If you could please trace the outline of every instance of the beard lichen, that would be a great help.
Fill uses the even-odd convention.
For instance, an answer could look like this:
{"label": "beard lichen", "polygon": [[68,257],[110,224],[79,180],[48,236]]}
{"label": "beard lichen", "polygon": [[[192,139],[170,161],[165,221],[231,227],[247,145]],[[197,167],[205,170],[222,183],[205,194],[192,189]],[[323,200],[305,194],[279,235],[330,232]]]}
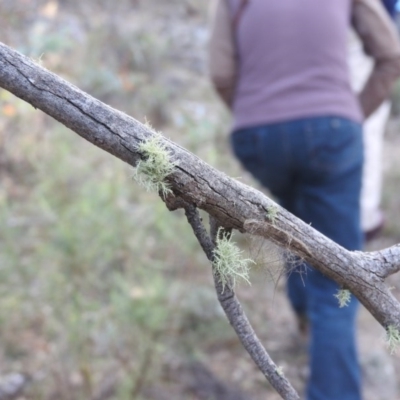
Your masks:
{"label": "beard lichen", "polygon": [[167,149],[161,134],[155,133],[152,137],[144,141],[138,145],[138,151],[143,155],[143,159],[137,163],[133,176],[135,180],[147,190],[159,192],[164,197],[171,192],[170,186],[165,180],[173,171],[177,163],[171,160],[170,153]]}
{"label": "beard lichen", "polygon": [[340,289],[334,296],[338,299],[339,303],[339,307],[342,308],[348,306],[351,300],[351,293],[349,290],[345,289]]}
{"label": "beard lichen", "polygon": [[387,347],[388,347],[391,354],[394,354],[399,347],[400,345],[400,332],[395,326],[391,325],[389,325],[386,329],[386,341]]}
{"label": "beard lichen", "polygon": [[276,225],[275,224],[278,214],[279,210],[277,206],[273,206],[269,207],[268,211],[266,215],[266,216],[269,220],[272,225]]}
{"label": "beard lichen", "polygon": [[232,240],[232,236],[223,233],[220,228],[218,231],[216,246],[214,253],[214,259],[213,264],[214,270],[218,277],[222,285],[223,289],[227,286],[232,289],[234,288],[239,280],[242,280],[250,284],[249,275],[250,264],[254,264],[254,261],[250,259],[246,259],[242,257],[243,252]]}

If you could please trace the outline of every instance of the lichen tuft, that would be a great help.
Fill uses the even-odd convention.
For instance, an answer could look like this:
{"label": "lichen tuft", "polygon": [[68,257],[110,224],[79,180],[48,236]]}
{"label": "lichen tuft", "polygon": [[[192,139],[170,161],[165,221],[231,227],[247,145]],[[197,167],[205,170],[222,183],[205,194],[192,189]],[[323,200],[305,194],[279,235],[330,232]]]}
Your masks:
{"label": "lichen tuft", "polygon": [[351,300],[351,293],[349,290],[345,289],[340,289],[334,296],[338,299],[339,303],[339,307],[342,308],[348,306]]}
{"label": "lichen tuft", "polygon": [[273,226],[275,224],[278,214],[278,207],[276,206],[270,206],[268,210],[267,215],[266,215],[269,220]]}
{"label": "lichen tuft", "polygon": [[219,278],[224,290],[227,285],[233,289],[239,280],[243,280],[250,284],[249,277],[249,272],[250,264],[254,264],[254,261],[250,259],[246,259],[242,257],[243,251],[239,249],[237,245],[232,240],[232,236],[222,233],[221,232],[222,227],[218,231],[216,247],[214,251],[214,260],[213,264],[215,272]]}
{"label": "lichen tuft", "polygon": [[391,354],[394,354],[399,347],[400,345],[400,332],[395,326],[391,325],[389,325],[386,330],[386,341],[387,347],[388,347]]}
{"label": "lichen tuft", "polygon": [[170,160],[170,154],[163,141],[161,134],[157,133],[147,140],[142,142],[138,147],[138,151],[143,155],[143,159],[137,163],[133,176],[136,181],[143,186],[146,190],[160,192],[164,197],[171,192],[169,185],[164,181],[173,171],[177,163]]}

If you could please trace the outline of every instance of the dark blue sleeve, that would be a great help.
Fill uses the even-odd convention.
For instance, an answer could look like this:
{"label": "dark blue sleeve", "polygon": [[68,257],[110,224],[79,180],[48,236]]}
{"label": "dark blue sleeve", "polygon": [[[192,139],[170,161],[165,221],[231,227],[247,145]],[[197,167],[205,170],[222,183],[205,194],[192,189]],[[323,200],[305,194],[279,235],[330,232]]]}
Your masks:
{"label": "dark blue sleeve", "polygon": [[382,0],[383,3],[386,9],[391,16],[394,17],[396,13],[396,6],[397,0]]}

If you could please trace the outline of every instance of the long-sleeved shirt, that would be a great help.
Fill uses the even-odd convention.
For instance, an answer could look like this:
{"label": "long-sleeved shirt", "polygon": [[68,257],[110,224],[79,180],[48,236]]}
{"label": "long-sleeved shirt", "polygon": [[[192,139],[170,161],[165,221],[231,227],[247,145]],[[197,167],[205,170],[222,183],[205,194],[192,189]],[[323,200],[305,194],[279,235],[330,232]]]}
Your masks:
{"label": "long-sleeved shirt", "polygon": [[[379,0],[288,0],[282,1],[248,0],[244,8],[240,10],[241,0],[218,0],[210,43],[210,71],[213,82],[222,99],[232,108],[234,116],[234,129],[301,118],[334,115],[360,122],[374,111],[388,95],[394,81],[400,74],[400,43],[394,26]],[[375,61],[374,68],[362,91],[356,97],[350,86],[347,62],[347,35],[350,21],[363,42],[365,50]]]}

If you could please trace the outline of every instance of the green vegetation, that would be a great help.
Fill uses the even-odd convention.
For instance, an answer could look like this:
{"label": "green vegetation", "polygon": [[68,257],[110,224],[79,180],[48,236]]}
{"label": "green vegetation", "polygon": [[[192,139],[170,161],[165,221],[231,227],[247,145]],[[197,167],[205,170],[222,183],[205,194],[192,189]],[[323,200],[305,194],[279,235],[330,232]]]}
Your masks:
{"label": "green vegetation", "polygon": [[[230,341],[234,337],[219,307],[211,284],[211,268],[205,269],[208,264],[182,213],[169,213],[157,193],[148,193],[130,180],[131,168],[84,141],[59,124],[7,92],[0,90],[0,294],[0,375],[10,371],[22,371],[33,378],[24,399],[91,400],[109,384],[114,393],[112,399],[148,399],[146,388],[167,385],[169,380],[163,376],[165,366],[185,364],[191,357],[204,357],[207,347],[218,341]],[[165,31],[163,22],[171,17],[179,21],[191,2],[173,3],[162,6],[153,0],[141,5],[123,0],[111,6],[106,2],[38,1],[34,7],[21,0],[0,3],[0,21],[10,44],[100,99],[144,122],[147,118],[156,127],[209,161],[216,160],[215,136],[220,129],[216,115],[206,110],[217,107],[205,76],[193,83],[191,75],[198,66],[191,64],[200,46],[189,27],[186,37],[177,34],[179,27]],[[167,152],[160,151],[158,136],[142,145],[143,159],[138,166],[137,175],[142,183],[145,174],[159,177],[149,183],[158,191],[169,191],[163,180],[172,171]],[[193,26],[204,25],[207,6],[195,4],[196,15],[187,20]],[[186,38],[191,38],[192,53],[179,58]],[[150,17],[156,20],[151,30],[146,22]],[[203,97],[213,98],[209,105],[203,105]],[[180,14],[175,16],[176,6],[180,7]]]}
{"label": "green vegetation", "polygon": [[[102,399],[100,393],[108,393],[111,400],[157,400],[167,396],[176,400],[197,400],[190,389],[186,365],[193,360],[204,362],[218,378],[232,385],[239,385],[255,400],[274,396],[243,351],[217,302],[209,265],[181,211],[169,213],[156,192],[148,192],[131,180],[131,168],[91,145],[42,113],[0,89],[0,377],[11,370],[27,373],[33,380],[22,397],[27,400],[75,400]],[[227,145],[228,115],[212,92],[206,74],[205,52],[207,36],[206,24],[208,3],[191,0],[133,0],[107,1],[5,0],[0,2],[2,40],[101,100],[143,122],[148,119],[155,128],[214,166],[247,183],[255,184],[233,159]],[[220,240],[217,251],[219,268],[226,284],[232,275],[252,281],[251,293],[247,285],[237,286],[238,294],[261,339],[276,350],[282,342],[292,343],[292,330],[287,328],[290,317],[281,282],[283,251],[258,239],[249,243],[239,234],[235,237],[244,249],[250,247],[249,256],[226,237]],[[386,196],[385,203],[388,212],[386,240],[400,242],[397,196]],[[299,355],[279,354],[279,359],[291,361],[285,366],[285,373],[300,389],[304,383],[298,379]],[[139,172],[153,172],[154,164],[148,163],[157,140],[143,143],[144,160],[139,164]],[[167,154],[163,153],[162,172],[155,191],[170,172]],[[392,173],[387,189],[395,191],[400,182],[400,175]],[[248,258],[256,259],[260,268],[254,268],[247,276]],[[273,208],[266,215],[273,224],[276,216]],[[229,271],[230,265],[240,270]]]}

